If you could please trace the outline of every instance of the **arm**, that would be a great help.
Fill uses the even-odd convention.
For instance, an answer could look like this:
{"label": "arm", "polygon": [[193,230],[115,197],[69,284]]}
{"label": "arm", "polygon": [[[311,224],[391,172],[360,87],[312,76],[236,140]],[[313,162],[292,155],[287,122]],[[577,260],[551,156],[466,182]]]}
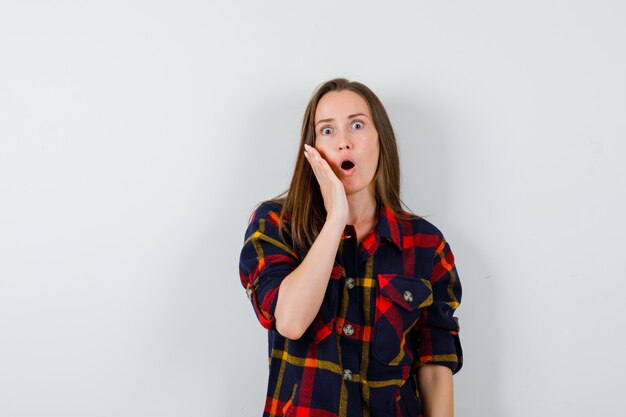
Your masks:
{"label": "arm", "polygon": [[282,335],[290,339],[299,339],[304,333],[315,317],[319,310],[324,297],[331,273],[339,243],[345,224],[333,219],[328,219],[306,256],[299,266],[284,279],[279,287],[278,298],[275,311],[276,329]]}
{"label": "arm", "polygon": [[320,186],[328,218],[302,263],[282,281],[279,291],[275,314],[277,331],[287,338],[294,339],[299,339],[310,325],[318,312],[322,303],[334,263],[342,233],[346,224],[348,212],[347,200],[343,185],[334,173],[329,165],[314,148],[305,146],[305,155]]}
{"label": "arm", "polygon": [[443,365],[451,369],[454,375],[461,369],[463,361],[462,350],[459,337],[459,325],[458,320],[454,315],[461,302],[462,290],[461,283],[458,276],[455,264],[454,256],[447,241],[439,231],[439,241],[436,246],[434,257],[434,263],[430,280],[432,285],[433,303],[424,309],[422,316],[414,334],[416,344],[419,348],[416,367],[428,364]]}
{"label": "arm", "polygon": [[451,368],[441,365],[433,365],[429,364],[419,367],[417,373],[418,388],[420,393],[424,415],[424,417],[453,417],[454,413],[454,403],[453,380]]}
{"label": "arm", "polygon": [[[263,327],[269,330],[273,330],[290,339],[297,339],[301,337],[314,320],[319,311],[325,295],[342,233],[345,227],[347,216],[347,200],[343,186],[328,164],[312,147],[309,152],[305,153],[320,186],[327,214],[325,223],[306,256],[302,261],[293,249],[289,230],[280,225],[277,207],[267,204],[260,205],[253,215],[246,231],[239,264],[241,282],[254,308],[256,315]],[[283,237],[279,232],[279,227],[283,227]]]}
{"label": "arm", "polygon": [[459,330],[458,320],[453,315],[460,304],[462,291],[454,260],[453,254],[447,241],[441,235],[436,247],[431,280],[433,291],[433,303],[424,310],[421,320],[421,325],[417,326],[414,335],[416,344],[419,346],[418,359],[414,365],[418,387],[423,405],[425,417],[453,417],[454,405],[452,375],[461,369],[463,361],[462,350],[458,334]]}

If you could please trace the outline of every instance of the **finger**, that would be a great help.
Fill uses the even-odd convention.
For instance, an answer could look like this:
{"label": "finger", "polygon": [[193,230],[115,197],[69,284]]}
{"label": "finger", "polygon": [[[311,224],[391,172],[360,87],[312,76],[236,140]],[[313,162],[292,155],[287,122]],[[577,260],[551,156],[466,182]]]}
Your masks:
{"label": "finger", "polygon": [[328,162],[324,158],[320,158],[319,162],[318,160],[320,166],[320,170],[329,178],[334,178],[338,179],[338,177]]}
{"label": "finger", "polygon": [[312,154],[315,160],[318,161],[322,160],[323,158],[319,152],[315,147],[308,145],[307,146],[308,151]]}
{"label": "finger", "polygon": [[307,160],[310,165],[313,172],[315,176],[318,181],[319,182],[322,175],[321,168],[319,162],[312,153],[305,150],[304,154]]}
{"label": "finger", "polygon": [[331,169],[329,164],[328,163],[322,156],[317,149],[309,145],[305,145],[307,149],[312,156],[313,157],[313,161],[317,163],[326,174],[329,174],[327,170],[327,169]]}
{"label": "finger", "polygon": [[319,165],[317,159],[314,154],[306,149],[304,151],[304,155],[314,171],[317,167]]}
{"label": "finger", "polygon": [[331,187],[331,184],[340,181],[330,165],[315,148],[309,145],[305,145],[305,153],[312,167],[313,171],[318,183],[322,189],[327,187]]}
{"label": "finger", "polygon": [[316,173],[316,175],[320,173],[320,167],[321,169],[323,159],[317,150],[313,147],[309,145],[305,145],[305,155],[307,155],[309,161],[312,167]]}

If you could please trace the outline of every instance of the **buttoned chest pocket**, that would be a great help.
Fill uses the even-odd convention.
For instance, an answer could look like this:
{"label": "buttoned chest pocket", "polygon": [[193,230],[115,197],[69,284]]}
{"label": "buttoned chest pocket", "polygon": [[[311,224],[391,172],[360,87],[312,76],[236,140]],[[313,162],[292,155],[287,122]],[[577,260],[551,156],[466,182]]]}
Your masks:
{"label": "buttoned chest pocket", "polygon": [[393,366],[408,364],[413,360],[413,345],[410,338],[410,331],[417,323],[424,308],[433,303],[432,288],[428,280],[417,277],[411,277],[393,274],[378,274],[375,304],[374,331],[372,341],[372,355],[379,361],[385,364]]}

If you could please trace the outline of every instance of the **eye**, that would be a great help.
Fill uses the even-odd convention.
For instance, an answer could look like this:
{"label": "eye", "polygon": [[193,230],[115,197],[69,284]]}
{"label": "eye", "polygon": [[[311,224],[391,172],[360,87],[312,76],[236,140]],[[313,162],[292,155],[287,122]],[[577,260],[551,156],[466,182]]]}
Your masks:
{"label": "eye", "polygon": [[326,127],[321,130],[321,132],[322,134],[327,135],[331,133],[332,133],[332,129],[330,127]]}
{"label": "eye", "polygon": [[363,128],[363,123],[359,121],[355,121],[352,125],[352,127],[356,129],[360,129]]}

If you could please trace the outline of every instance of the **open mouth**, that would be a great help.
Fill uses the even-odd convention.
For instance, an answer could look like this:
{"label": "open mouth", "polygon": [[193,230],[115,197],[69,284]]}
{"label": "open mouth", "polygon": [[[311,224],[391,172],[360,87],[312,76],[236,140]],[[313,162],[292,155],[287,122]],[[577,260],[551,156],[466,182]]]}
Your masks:
{"label": "open mouth", "polygon": [[347,171],[352,169],[356,165],[351,161],[347,160],[343,162],[342,161],[341,167],[342,169]]}

